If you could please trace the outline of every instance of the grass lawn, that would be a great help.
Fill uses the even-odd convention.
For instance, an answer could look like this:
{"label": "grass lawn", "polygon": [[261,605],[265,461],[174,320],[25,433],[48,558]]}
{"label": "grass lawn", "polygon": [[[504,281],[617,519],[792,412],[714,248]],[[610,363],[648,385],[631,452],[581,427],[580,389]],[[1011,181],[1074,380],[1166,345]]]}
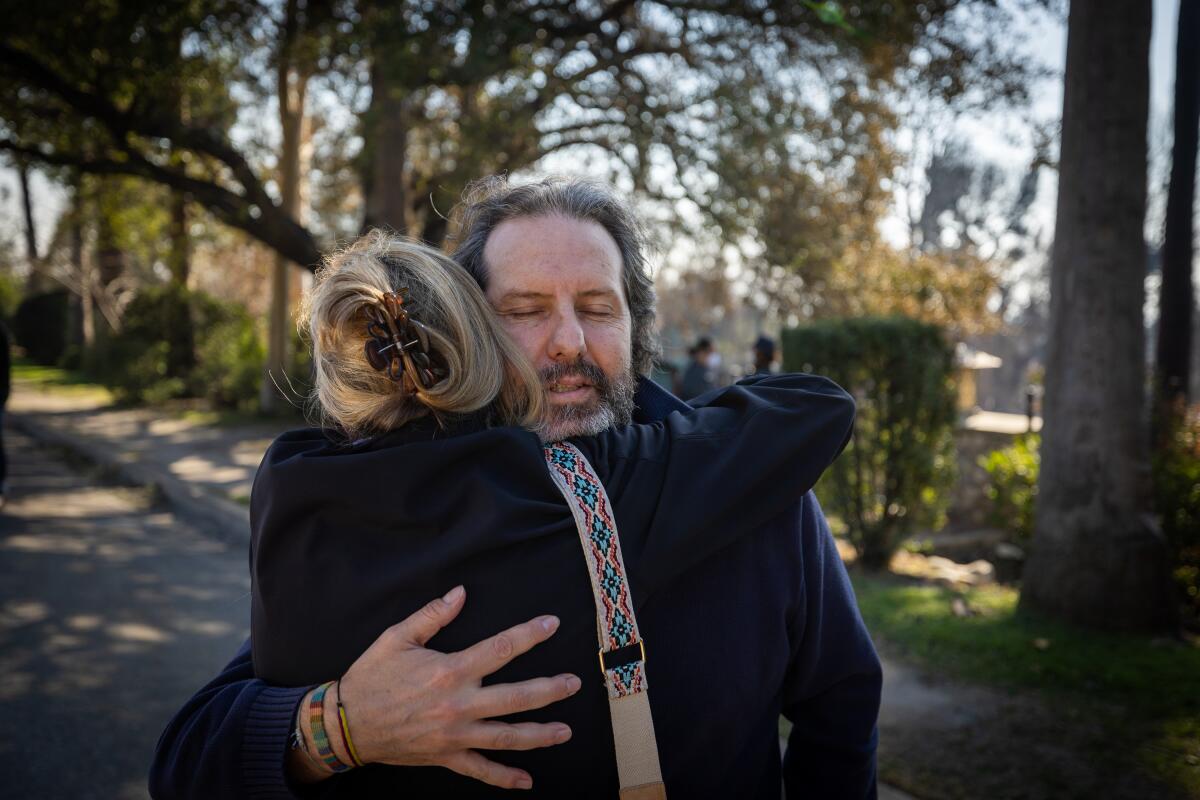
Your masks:
{"label": "grass lawn", "polygon": [[[154,405],[155,409],[195,424],[219,427],[241,427],[251,425],[276,424],[281,426],[296,427],[305,423],[302,410],[286,404],[276,415],[235,409],[212,409],[204,400],[184,399],[166,401]],[[109,389],[78,372],[38,365],[23,359],[15,359],[12,375],[13,380],[35,389],[63,396],[95,398],[98,403],[115,404],[117,400]]]}
{"label": "grass lawn", "polygon": [[[872,634],[890,651],[930,673],[954,676],[968,682],[1037,693],[1052,707],[1073,708],[1072,716],[1082,708],[1086,725],[1104,725],[1104,739],[1123,754],[1133,753],[1136,766],[1188,797],[1200,797],[1200,644],[1089,632],[1017,613],[1018,591],[1006,586],[987,586],[959,591],[884,575],[871,575],[854,570],[851,575],[862,613]],[[970,616],[956,615],[952,607],[956,597],[965,601]],[[1107,758],[1109,753],[1093,753],[1094,758]]]}
{"label": "grass lawn", "polygon": [[107,388],[90,380],[80,373],[59,368],[38,365],[23,359],[15,359],[12,368],[12,381],[29,385],[42,391],[47,391],[68,396],[93,397],[100,401],[111,403],[114,398]]}

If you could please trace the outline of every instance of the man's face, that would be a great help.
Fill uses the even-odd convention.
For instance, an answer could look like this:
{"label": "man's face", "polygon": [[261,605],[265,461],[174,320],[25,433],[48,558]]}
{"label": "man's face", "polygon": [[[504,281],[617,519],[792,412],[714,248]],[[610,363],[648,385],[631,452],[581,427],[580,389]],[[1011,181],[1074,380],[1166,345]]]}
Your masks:
{"label": "man's face", "polygon": [[631,320],[621,283],[621,253],[609,233],[599,223],[555,216],[513,218],[498,225],[485,243],[484,258],[489,271],[487,297],[505,328],[530,359],[543,379],[548,401],[543,438],[552,441],[572,436],[592,434],[630,420],[634,382],[631,366]]}

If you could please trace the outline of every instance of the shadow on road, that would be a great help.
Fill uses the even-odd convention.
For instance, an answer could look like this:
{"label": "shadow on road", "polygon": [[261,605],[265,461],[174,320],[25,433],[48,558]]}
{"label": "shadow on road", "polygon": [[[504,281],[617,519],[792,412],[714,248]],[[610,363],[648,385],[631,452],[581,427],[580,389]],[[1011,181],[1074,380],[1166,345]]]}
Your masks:
{"label": "shadow on road", "polygon": [[248,632],[249,602],[245,552],[206,536],[168,510],[153,506],[148,491],[104,484],[100,479],[65,464],[55,453],[10,430],[4,435],[9,458],[8,504],[0,515],[0,693],[8,734],[0,739],[0,770],[4,775],[6,797],[146,798],[145,777],[155,742],[170,715],[231,656]]}

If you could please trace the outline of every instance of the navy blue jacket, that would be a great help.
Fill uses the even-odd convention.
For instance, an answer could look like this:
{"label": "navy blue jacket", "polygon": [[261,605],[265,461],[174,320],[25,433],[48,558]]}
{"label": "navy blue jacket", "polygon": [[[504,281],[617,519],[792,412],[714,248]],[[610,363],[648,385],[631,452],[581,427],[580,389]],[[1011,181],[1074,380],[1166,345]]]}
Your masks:
{"label": "navy blue jacket", "polygon": [[[539,796],[614,797],[617,784],[604,694],[595,665],[595,631],[588,583],[569,515],[544,470],[512,468],[497,481],[498,465],[541,461],[537,439],[513,429],[466,431],[428,447],[429,431],[415,426],[347,451],[309,430],[281,436],[264,460],[255,490],[255,647],[252,671],[242,657],[180,713],[162,737],[151,782],[155,796],[215,796],[287,795],[282,776],[283,745],[298,698],[317,680],[343,672],[383,629],[455,583],[464,582],[473,598],[457,621],[430,643],[435,649],[454,650],[539,613],[556,613],[564,623],[554,638],[491,677],[497,682],[571,671],[584,677],[584,689],[560,704],[515,718],[567,721],[576,735],[559,748],[496,756],[532,772]],[[781,711],[796,723],[786,762],[789,794],[821,797],[868,797],[874,794],[874,732],[879,693],[879,667],[824,520],[811,494],[799,496],[845,441],[846,417],[813,415],[793,423],[835,431],[836,447],[814,440],[807,475],[803,457],[781,445],[796,426],[778,414],[777,391],[815,385],[809,376],[778,376],[707,396],[699,413],[658,415],[662,422],[578,440],[610,491],[629,569],[632,593],[647,646],[651,698],[667,789],[672,797],[778,797],[781,775],[776,721]],[[368,766],[307,789],[317,796],[493,796],[500,791],[441,769]],[[331,493],[351,497],[342,561],[322,570],[331,586],[313,590],[310,569],[304,588],[326,599],[343,586],[332,614],[355,625],[321,624],[322,603],[291,614],[300,591],[277,577],[298,574],[295,566],[344,522],[327,501]],[[402,508],[409,554],[371,575],[371,555],[396,542],[396,508]],[[375,512],[362,505],[386,487],[407,486],[428,502],[412,502],[402,493]],[[446,474],[456,475],[455,490],[431,488]],[[296,690],[264,687],[247,673]],[[652,403],[639,396],[643,414]]]}

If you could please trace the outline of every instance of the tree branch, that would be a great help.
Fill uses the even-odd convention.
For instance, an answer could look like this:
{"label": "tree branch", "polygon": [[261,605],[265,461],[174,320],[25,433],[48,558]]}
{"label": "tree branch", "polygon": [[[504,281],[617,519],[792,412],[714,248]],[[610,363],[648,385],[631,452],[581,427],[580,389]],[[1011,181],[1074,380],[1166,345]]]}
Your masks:
{"label": "tree branch", "polygon": [[221,135],[208,128],[191,127],[166,116],[147,113],[136,114],[129,110],[121,110],[97,93],[89,92],[75,86],[33,56],[0,41],[0,62],[15,68],[16,72],[32,83],[56,96],[76,112],[101,122],[113,135],[115,140],[122,141],[130,134],[153,138],[167,138],[175,145],[211,156],[225,164],[240,184],[247,199],[260,207],[275,205],[245,158]]}
{"label": "tree branch", "polygon": [[314,270],[321,260],[321,254],[310,232],[273,204],[263,207],[217,184],[189,176],[179,171],[158,165],[131,150],[125,150],[126,160],[50,153],[0,137],[0,150],[20,155],[44,164],[73,167],[85,173],[100,175],[126,175],[140,177],[188,193],[225,223],[241,230],[307,269]]}

